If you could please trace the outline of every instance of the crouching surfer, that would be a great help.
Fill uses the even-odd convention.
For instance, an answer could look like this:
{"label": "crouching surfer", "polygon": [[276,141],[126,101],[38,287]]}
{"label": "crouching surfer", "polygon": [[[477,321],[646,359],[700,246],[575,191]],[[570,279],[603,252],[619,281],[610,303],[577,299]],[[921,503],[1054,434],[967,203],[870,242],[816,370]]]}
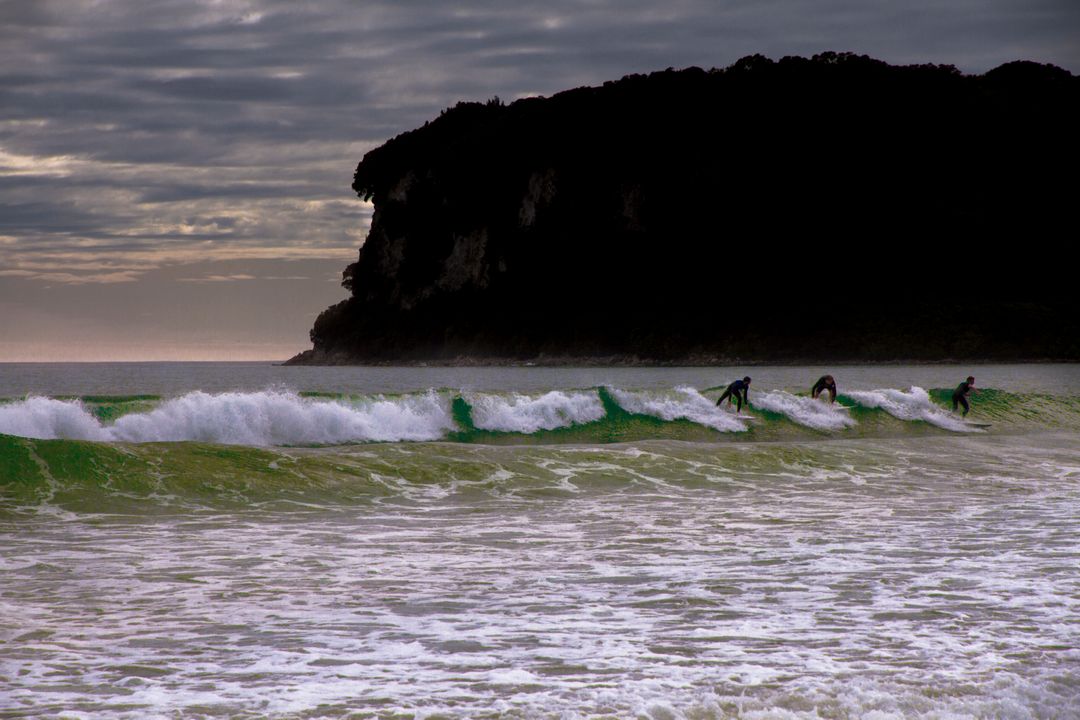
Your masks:
{"label": "crouching surfer", "polygon": [[955,412],[960,404],[963,406],[963,416],[967,415],[969,411],[969,405],[967,399],[967,395],[973,391],[978,391],[974,389],[975,377],[969,376],[965,381],[959,384],[952,395],[952,401],[953,411]]}
{"label": "crouching surfer", "polygon": [[751,377],[747,376],[740,380],[736,380],[727,387],[724,392],[717,401],[716,405],[719,406],[726,398],[730,405],[733,401],[737,402],[737,412],[741,412],[741,408],[745,403],[748,407],[748,391],[751,381]]}
{"label": "crouching surfer", "polygon": [[825,375],[818,379],[812,388],[811,394],[812,398],[816,400],[825,390],[830,394],[830,403],[835,403],[837,393],[835,381],[831,375]]}

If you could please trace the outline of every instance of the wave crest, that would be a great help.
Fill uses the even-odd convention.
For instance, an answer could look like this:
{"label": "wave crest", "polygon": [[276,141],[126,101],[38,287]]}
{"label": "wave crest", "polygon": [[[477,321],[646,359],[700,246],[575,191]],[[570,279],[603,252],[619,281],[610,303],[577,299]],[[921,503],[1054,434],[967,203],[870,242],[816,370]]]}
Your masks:
{"label": "wave crest", "polygon": [[856,422],[849,413],[833,404],[827,404],[821,401],[807,397],[793,395],[782,390],[755,394],[753,401],[754,407],[783,415],[798,424],[818,430],[834,431],[856,426]]}
{"label": "wave crest", "polygon": [[666,421],[685,420],[723,432],[739,432],[747,430],[746,421],[721,408],[693,388],[687,387],[677,387],[673,393],[630,391],[611,388],[610,392],[620,406],[628,412],[637,414],[650,415]]}
{"label": "wave crest", "polygon": [[871,391],[849,391],[844,394],[864,407],[883,410],[897,419],[908,421],[924,421],[941,428],[957,432],[979,432],[978,428],[972,426],[932,402],[928,393],[925,389],[913,385],[907,392],[896,389],[879,389]]}
{"label": "wave crest", "polygon": [[194,392],[164,402],[149,412],[124,415],[108,426],[103,425],[78,401],[65,401],[38,397],[0,406],[0,433],[43,439],[70,439],[131,442],[192,441],[259,446],[345,443],[367,441],[436,440],[455,428],[447,402],[433,392],[391,399],[380,397],[355,401],[320,401],[303,397],[291,392],[265,391],[261,392],[213,394]]}
{"label": "wave crest", "polygon": [[539,396],[515,394],[510,396],[475,394],[469,396],[473,423],[477,429],[501,432],[511,432],[531,434],[541,430],[549,430],[597,421],[605,417],[605,410],[596,392],[573,392],[551,391]]}

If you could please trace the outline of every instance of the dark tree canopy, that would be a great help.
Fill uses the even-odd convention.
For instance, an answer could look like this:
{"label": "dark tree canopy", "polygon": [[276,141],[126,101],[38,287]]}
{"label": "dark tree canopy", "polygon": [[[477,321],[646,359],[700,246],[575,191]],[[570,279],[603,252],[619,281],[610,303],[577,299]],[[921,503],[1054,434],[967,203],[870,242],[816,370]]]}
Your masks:
{"label": "dark tree canopy", "polygon": [[824,53],[811,58],[750,56],[723,70],[668,70],[513,103],[462,103],[367,154],[355,172],[354,190],[376,204],[372,227],[358,258],[343,274],[352,297],[322,313],[311,334],[316,349],[297,360],[320,362],[436,361],[463,357],[522,360],[545,356],[637,358],[662,362],[697,360],[1079,359],[1080,339],[1074,271],[1064,252],[1075,231],[1080,79],[1057,67],[1017,61],[975,77],[941,65],[894,66],[851,53]]}

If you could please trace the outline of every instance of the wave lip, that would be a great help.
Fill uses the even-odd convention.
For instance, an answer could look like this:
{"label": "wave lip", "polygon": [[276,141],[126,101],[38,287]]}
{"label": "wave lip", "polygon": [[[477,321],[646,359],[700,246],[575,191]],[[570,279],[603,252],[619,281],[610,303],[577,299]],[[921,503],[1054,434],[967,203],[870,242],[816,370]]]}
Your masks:
{"label": "wave lip", "polygon": [[901,389],[848,390],[840,397],[851,410],[784,390],[755,390],[752,413],[737,415],[691,387],[632,389],[604,386],[589,388],[493,392],[435,389],[399,395],[341,395],[301,393],[278,387],[252,392],[209,393],[197,390],[171,399],[141,396],[27,397],[20,399],[0,398],[0,434],[38,439],[136,443],[189,441],[261,447],[291,445],[331,445],[366,442],[440,441],[494,443],[620,442],[653,439],[709,440],[719,433],[740,433],[753,429],[752,438],[762,440],[807,439],[809,430],[836,435],[895,435],[899,424],[909,424],[909,432],[925,432],[924,423],[948,432],[984,432],[993,422],[993,434],[1080,428],[1080,397],[1009,393],[984,388],[973,405],[973,422],[947,408],[952,389]]}
{"label": "wave lip", "polygon": [[47,397],[31,396],[22,400],[0,405],[0,434],[5,434],[40,439],[66,439],[104,441],[112,439],[107,431],[79,400],[59,400]]}
{"label": "wave lip", "polygon": [[629,413],[654,416],[666,421],[685,420],[723,432],[738,432],[745,431],[749,428],[744,420],[720,408],[693,388],[680,385],[673,393],[663,393],[639,391],[629,391],[612,388],[608,390],[620,406]]}
{"label": "wave lip", "polygon": [[455,427],[447,403],[433,392],[393,399],[378,397],[350,402],[340,401],[326,402],[303,398],[292,392],[264,391],[213,394],[194,392],[166,401],[149,412],[121,416],[111,426],[104,426],[79,402],[35,397],[0,407],[0,432],[31,438],[134,442],[193,441],[252,446],[327,444],[367,441],[438,440]]}
{"label": "wave lip", "polygon": [[335,401],[323,402],[302,398],[291,392],[264,391],[253,393],[224,393],[216,395],[196,392],[168,401],[149,413],[120,417],[112,428],[115,439],[134,442],[187,440],[248,445],[330,444],[364,441],[437,440],[454,427],[448,408],[434,393],[391,399],[380,397],[352,402]]}
{"label": "wave lip", "polygon": [[832,404],[828,404],[816,399],[794,395],[783,391],[756,393],[753,402],[754,407],[783,415],[798,424],[818,430],[833,431],[856,426],[856,422],[849,413]]}
{"label": "wave lip", "polygon": [[944,429],[957,432],[979,432],[979,429],[969,425],[964,421],[932,402],[927,391],[914,385],[908,392],[889,388],[870,391],[848,391],[844,394],[864,407],[884,410],[888,414],[899,419],[909,421],[924,421]]}
{"label": "wave lip", "polygon": [[605,417],[605,409],[596,392],[575,392],[551,391],[539,396],[516,394],[509,396],[485,394],[475,394],[468,397],[472,412],[473,426],[482,430],[531,434],[541,430],[550,430],[597,421]]}

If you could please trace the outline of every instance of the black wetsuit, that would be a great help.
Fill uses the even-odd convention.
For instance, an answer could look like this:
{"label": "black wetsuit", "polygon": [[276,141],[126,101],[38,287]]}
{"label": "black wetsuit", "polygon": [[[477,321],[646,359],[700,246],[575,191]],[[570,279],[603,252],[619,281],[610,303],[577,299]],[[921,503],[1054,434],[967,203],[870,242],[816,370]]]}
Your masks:
{"label": "black wetsuit", "polygon": [[740,411],[744,403],[748,404],[748,392],[749,384],[741,380],[736,380],[727,387],[716,403],[718,407],[726,398],[733,397],[737,402],[737,410]]}
{"label": "black wetsuit", "polygon": [[972,390],[971,385],[966,380],[957,387],[952,396],[952,403],[954,412],[957,408],[958,404],[963,406],[963,414],[965,417],[969,410],[969,405],[966,399],[966,395]]}
{"label": "black wetsuit", "polygon": [[822,376],[814,385],[811,392],[812,398],[816,399],[825,389],[829,391],[831,398],[831,402],[835,402],[837,392],[835,382],[830,376]]}

